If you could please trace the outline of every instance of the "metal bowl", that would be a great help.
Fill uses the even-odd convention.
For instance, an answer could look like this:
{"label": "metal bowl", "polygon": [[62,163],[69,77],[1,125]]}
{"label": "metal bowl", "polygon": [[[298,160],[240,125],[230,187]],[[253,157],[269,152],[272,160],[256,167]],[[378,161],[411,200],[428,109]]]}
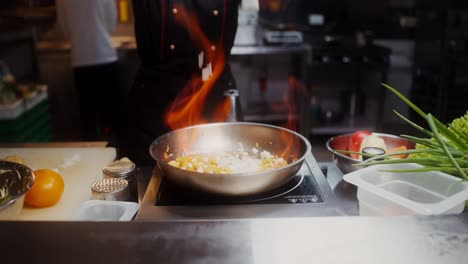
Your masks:
{"label": "metal bowl", "polygon": [[[296,132],[283,128],[264,124],[244,122],[235,122],[231,123],[216,123],[193,126],[174,131],[166,134],[155,140],[150,147],[150,152],[166,178],[182,186],[216,194],[230,196],[237,196],[248,195],[267,191],[278,187],[289,181],[301,167],[305,157],[311,153],[311,146],[307,139]],[[288,161],[288,165],[280,168],[252,173],[222,174],[214,174],[194,172],[177,168],[168,164],[170,158],[166,157],[170,153],[174,158],[185,154],[208,153],[216,153],[239,150],[240,144],[247,150],[255,147],[283,157]]]}
{"label": "metal bowl", "polygon": [[[357,170],[363,168],[362,166],[356,166],[353,164],[357,164],[361,162],[360,160],[352,158],[348,155],[334,152],[337,150],[347,150],[348,143],[352,133],[331,137],[326,143],[327,149],[333,152],[333,161],[342,172],[342,173],[346,174]],[[381,133],[372,133],[375,135],[383,139],[388,149],[390,149],[404,145],[409,149],[413,149],[416,145],[414,143],[408,140],[398,136],[389,134]]]}
{"label": "metal bowl", "polygon": [[23,207],[25,194],[32,187],[35,177],[32,169],[24,165],[15,162],[5,161],[0,161],[0,192],[1,190],[0,199],[0,220],[9,220],[15,218],[21,211]]}

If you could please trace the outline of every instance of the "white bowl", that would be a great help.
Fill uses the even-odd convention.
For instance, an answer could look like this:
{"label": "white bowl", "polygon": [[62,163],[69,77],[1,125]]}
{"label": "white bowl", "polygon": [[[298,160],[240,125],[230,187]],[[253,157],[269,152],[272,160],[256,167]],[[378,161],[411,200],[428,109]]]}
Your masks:
{"label": "white bowl", "polygon": [[72,220],[79,221],[131,221],[133,217],[138,210],[140,204],[133,202],[116,201],[98,200],[90,200],[81,204],[81,205],[77,211],[72,217]]}

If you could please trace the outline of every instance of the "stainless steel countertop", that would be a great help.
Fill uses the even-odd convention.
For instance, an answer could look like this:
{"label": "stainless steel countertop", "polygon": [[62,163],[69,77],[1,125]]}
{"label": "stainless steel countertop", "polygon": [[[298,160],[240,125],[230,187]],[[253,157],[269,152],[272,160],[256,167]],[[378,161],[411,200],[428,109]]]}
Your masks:
{"label": "stainless steel countertop", "polygon": [[[2,250],[2,263],[25,263],[31,261],[35,263],[194,263],[370,263],[390,264],[399,263],[465,263],[468,256],[468,215],[458,215],[456,216],[408,217],[346,217],[271,219],[227,221],[153,222],[52,222],[1,222],[2,236],[0,244]],[[20,248],[23,253],[17,253]]]}
{"label": "stainless steel countertop", "polygon": [[[468,256],[468,214],[446,216],[363,217],[346,216],[326,217],[274,218],[234,220],[174,221],[95,222],[0,222],[1,237],[2,261],[6,263],[44,262],[51,263],[237,263],[373,263],[425,263],[465,263]],[[352,189],[348,189],[341,179],[341,174],[333,172],[334,167],[329,165],[327,177],[336,195],[342,195],[342,201],[349,201],[350,211],[356,204]],[[24,254],[17,252],[20,247]]]}
{"label": "stainless steel countertop", "polygon": [[326,174],[326,178],[332,190],[335,195],[335,197],[344,213],[350,216],[358,216],[359,212],[357,194],[357,187],[343,180],[343,174],[337,167],[333,162],[318,162],[319,166],[326,166],[328,171]]}

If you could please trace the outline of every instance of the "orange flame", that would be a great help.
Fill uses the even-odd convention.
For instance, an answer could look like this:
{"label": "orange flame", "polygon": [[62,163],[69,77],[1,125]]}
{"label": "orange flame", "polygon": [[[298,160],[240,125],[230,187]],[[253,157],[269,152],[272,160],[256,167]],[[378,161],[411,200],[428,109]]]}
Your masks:
{"label": "orange flame", "polygon": [[[208,121],[203,115],[203,109],[206,104],[206,99],[208,95],[223,71],[225,62],[224,49],[221,40],[213,51],[212,45],[202,30],[196,16],[188,12],[180,5],[176,5],[178,13],[175,17],[176,22],[187,29],[195,46],[200,46],[205,55],[207,63],[211,63],[212,69],[212,74],[207,81],[202,81],[200,75],[195,74],[178,95],[166,114],[165,118],[166,122],[171,129],[175,129],[197,124],[207,123]],[[229,99],[227,98],[217,106],[209,119],[216,122],[223,121],[230,108]]]}
{"label": "orange flame", "polygon": [[[210,42],[202,30],[196,16],[188,12],[180,5],[175,5],[178,11],[175,17],[176,22],[187,29],[194,44],[204,53],[207,63],[211,63],[212,69],[212,76],[203,82],[199,74],[195,74],[187,83],[182,91],[177,96],[165,115],[166,122],[171,129],[176,129],[197,124],[207,123],[209,121],[224,121],[226,116],[230,109],[230,100],[227,98],[214,107],[215,111],[207,118],[203,116],[203,112],[207,97],[224,70],[225,63],[224,48],[221,40],[213,50]],[[283,126],[296,132],[297,128],[295,117],[296,113],[295,109],[296,105],[293,94],[306,88],[292,76],[289,79],[289,88],[283,96],[284,103],[272,105],[272,109],[284,112],[288,111],[288,121]],[[282,153],[274,153],[290,161],[298,157],[296,155],[299,145],[298,139],[289,133],[282,132],[280,142],[287,142]]]}
{"label": "orange flame", "polygon": [[[295,100],[297,94],[305,94],[307,90],[306,89],[305,85],[300,82],[293,76],[289,76],[288,80],[289,88],[285,92],[282,97],[283,102],[270,105],[272,109],[279,112],[287,112],[288,114],[287,122],[281,126],[294,131],[298,131],[296,117],[297,113],[296,108],[297,104]],[[287,144],[282,152],[277,154],[277,155],[282,157],[288,160],[295,152],[299,146],[299,142],[297,138],[293,137],[290,133],[282,132],[280,134],[281,142],[287,142]]]}

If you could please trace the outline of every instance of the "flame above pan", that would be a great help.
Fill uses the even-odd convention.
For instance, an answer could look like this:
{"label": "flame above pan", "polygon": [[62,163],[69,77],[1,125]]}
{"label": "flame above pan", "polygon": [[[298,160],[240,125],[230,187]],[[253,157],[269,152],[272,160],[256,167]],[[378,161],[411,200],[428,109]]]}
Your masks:
{"label": "flame above pan", "polygon": [[214,107],[215,110],[206,117],[202,115],[207,102],[207,97],[224,69],[226,61],[225,62],[224,48],[221,40],[215,45],[213,45],[202,30],[198,21],[195,15],[189,12],[182,6],[176,5],[178,12],[175,18],[178,24],[187,29],[195,46],[200,47],[202,57],[206,58],[205,62],[200,65],[207,74],[204,74],[204,81],[200,74],[194,74],[187,83],[182,92],[178,94],[175,100],[166,114],[165,119],[168,126],[172,129],[182,128],[188,126],[210,122],[218,122],[223,121],[230,109],[230,102],[227,98]]}

